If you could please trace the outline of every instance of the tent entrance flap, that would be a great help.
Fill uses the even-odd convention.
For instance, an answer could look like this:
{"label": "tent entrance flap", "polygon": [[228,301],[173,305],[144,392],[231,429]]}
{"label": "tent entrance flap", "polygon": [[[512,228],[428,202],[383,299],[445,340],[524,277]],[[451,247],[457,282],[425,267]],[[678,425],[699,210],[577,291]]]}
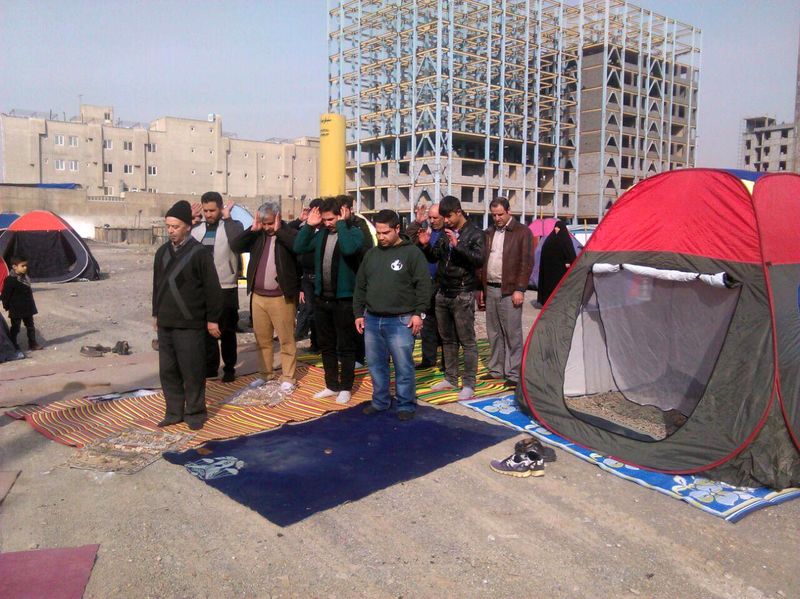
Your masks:
{"label": "tent entrance flap", "polygon": [[[697,273],[680,273],[685,276],[672,276],[676,271],[661,271],[651,268],[608,265],[601,265],[589,277],[573,335],[565,373],[564,395],[569,398],[602,394],[611,404],[625,402],[655,408],[665,413],[669,412],[682,421],[691,415],[704,393],[718,358],[739,298],[739,290],[726,286],[724,273],[700,277]],[[619,433],[618,426],[606,426],[592,418],[591,424]],[[581,419],[574,402],[568,402],[573,413]]]}

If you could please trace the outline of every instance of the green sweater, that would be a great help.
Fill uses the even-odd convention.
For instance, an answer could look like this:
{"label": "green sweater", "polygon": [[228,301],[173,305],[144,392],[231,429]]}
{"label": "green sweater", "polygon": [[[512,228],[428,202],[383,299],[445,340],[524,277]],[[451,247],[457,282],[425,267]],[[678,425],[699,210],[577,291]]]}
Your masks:
{"label": "green sweater", "polygon": [[363,317],[365,310],[382,315],[396,315],[412,313],[419,315],[424,313],[430,302],[431,286],[427,260],[421,250],[404,238],[400,244],[388,247],[377,246],[367,252],[358,271],[353,301],[355,318]]}
{"label": "green sweater", "polygon": [[[352,226],[344,221],[336,222],[337,241],[332,268],[332,274],[336,287],[335,297],[339,299],[352,297],[360,254],[364,246],[364,235],[358,226]],[[317,232],[314,228],[304,224],[295,238],[294,251],[298,255],[314,251],[315,277],[315,290],[317,297],[322,297],[322,273],[323,249],[329,232],[324,226]]]}

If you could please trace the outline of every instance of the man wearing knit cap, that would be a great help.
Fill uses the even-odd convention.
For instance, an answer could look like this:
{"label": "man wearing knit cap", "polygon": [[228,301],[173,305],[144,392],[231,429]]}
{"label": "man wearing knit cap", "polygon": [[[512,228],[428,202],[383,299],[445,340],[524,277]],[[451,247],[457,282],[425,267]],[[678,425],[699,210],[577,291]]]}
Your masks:
{"label": "man wearing knit cap", "polygon": [[200,430],[207,418],[205,399],[205,333],[217,338],[221,337],[218,324],[222,306],[221,289],[212,254],[190,235],[193,217],[190,203],[180,200],[166,213],[165,223],[169,240],[157,250],[154,261],[153,296],[153,314],[158,333],[160,378],[166,401],[166,414],[158,426],[168,426],[185,421],[191,430]]}

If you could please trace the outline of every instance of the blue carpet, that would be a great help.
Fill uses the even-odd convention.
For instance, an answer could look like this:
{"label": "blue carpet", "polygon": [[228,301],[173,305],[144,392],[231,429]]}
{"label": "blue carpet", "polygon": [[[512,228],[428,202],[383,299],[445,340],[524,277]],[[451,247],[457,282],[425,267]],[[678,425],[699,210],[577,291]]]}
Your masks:
{"label": "blue carpet", "polygon": [[362,415],[362,405],[319,419],[233,440],[211,442],[200,448],[182,453],[164,453],[165,460],[184,466],[189,472],[234,500],[252,509],[280,527],[294,524],[318,512],[356,500],[398,483],[416,478],[511,438],[518,434],[504,427],[426,406],[418,406],[416,419],[406,422],[399,422],[394,414]]}
{"label": "blue carpet", "polygon": [[777,491],[764,487],[752,488],[735,487],[726,483],[691,475],[673,475],[649,471],[624,464],[618,461],[574,444],[550,431],[519,410],[513,395],[503,397],[471,400],[462,404],[515,430],[533,435],[545,443],[564,450],[617,476],[687,503],[706,512],[734,523],[755,510],[800,497],[800,489],[794,488]]}

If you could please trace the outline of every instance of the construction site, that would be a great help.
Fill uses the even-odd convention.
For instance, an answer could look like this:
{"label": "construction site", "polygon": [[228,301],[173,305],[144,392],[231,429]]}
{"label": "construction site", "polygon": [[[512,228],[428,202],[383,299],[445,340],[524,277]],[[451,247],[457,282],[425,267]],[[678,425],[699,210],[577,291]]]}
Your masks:
{"label": "construction site", "polygon": [[702,32],[696,27],[619,0],[590,0],[578,3],[547,0],[352,0],[328,3],[329,111],[344,115],[347,121],[347,189],[362,211],[390,208],[406,212],[419,202],[438,201],[444,194],[458,197],[472,215],[488,215],[489,201],[499,195],[509,198],[513,212],[523,219],[552,216],[596,223],[624,190],[654,173],[694,166]]}

